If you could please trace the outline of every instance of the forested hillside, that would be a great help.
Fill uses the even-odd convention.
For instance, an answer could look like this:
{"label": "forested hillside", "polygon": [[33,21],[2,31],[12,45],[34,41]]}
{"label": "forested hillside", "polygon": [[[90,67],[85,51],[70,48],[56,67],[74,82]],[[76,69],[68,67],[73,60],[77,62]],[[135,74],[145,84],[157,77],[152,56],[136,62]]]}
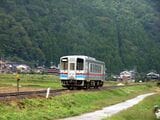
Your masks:
{"label": "forested hillside", "polygon": [[0,56],[7,59],[15,61],[27,61],[36,64],[44,64],[49,65],[51,61],[58,65],[59,59],[62,55],[76,54],[80,54],[92,56],[100,60],[105,61],[108,72],[118,72],[124,69],[131,69],[135,68],[142,73],[151,70],[156,70],[160,73],[160,4],[160,0],[1,0],[0,5]]}

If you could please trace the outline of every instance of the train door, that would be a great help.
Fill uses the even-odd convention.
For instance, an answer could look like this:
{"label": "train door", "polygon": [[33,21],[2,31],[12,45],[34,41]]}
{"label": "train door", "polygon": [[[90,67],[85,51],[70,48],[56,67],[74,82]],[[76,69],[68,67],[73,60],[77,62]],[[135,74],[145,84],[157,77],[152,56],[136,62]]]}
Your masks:
{"label": "train door", "polygon": [[68,75],[68,79],[71,79],[72,80],[76,78],[76,69],[75,71],[76,65],[75,67],[76,63],[76,59],[74,58],[69,58],[69,64]]}
{"label": "train door", "polygon": [[76,65],[76,76],[77,80],[84,80],[86,77],[87,76],[83,73],[85,73],[84,66],[84,59],[82,58],[77,58]]}

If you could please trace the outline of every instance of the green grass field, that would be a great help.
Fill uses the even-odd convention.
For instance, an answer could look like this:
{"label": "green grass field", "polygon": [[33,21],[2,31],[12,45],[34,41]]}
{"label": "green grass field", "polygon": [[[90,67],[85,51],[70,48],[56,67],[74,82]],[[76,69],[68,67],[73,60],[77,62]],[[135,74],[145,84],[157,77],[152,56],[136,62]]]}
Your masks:
{"label": "green grass field", "polygon": [[[0,120],[51,120],[72,116],[79,115],[83,113],[88,112],[94,111],[110,105],[115,104],[134,97],[140,94],[141,94],[152,91],[155,88],[153,84],[149,83],[146,83],[148,84],[142,85],[125,87],[117,89],[111,90],[92,92],[84,92],[83,90],[76,93],[68,94],[64,94],[60,96],[54,97],[50,97],[49,99],[41,98],[32,99],[16,100],[8,102],[2,101],[0,101]],[[58,76],[48,75],[36,75],[20,74],[20,84],[22,87],[29,88],[46,88],[50,87],[53,89],[62,88],[61,85],[60,81]],[[10,74],[0,74],[0,88],[10,88],[15,87],[16,83],[16,75]],[[110,82],[105,82],[105,85],[115,85],[118,83]],[[113,120],[121,120],[121,118],[119,119],[114,119],[113,117]],[[134,119],[137,120],[139,119]]]}
{"label": "green grass field", "polygon": [[[61,83],[59,77],[60,76],[51,75],[35,74],[19,74],[20,78],[20,85],[21,87],[30,88],[47,88],[49,87],[53,89],[62,88]],[[5,86],[8,90],[8,87],[14,87],[16,88],[17,81],[16,78],[16,74],[0,74],[0,88],[2,87],[4,88]],[[117,85],[117,82],[113,81],[105,81],[104,84],[104,86],[113,86]]]}
{"label": "green grass field", "polygon": [[[47,88],[49,87],[53,89],[61,88],[61,84],[58,76],[51,75],[47,75],[31,74],[22,74],[18,75],[20,76],[20,84],[22,87],[37,88]],[[16,87],[17,82],[16,79],[16,75],[14,74],[0,74],[0,87]]]}
{"label": "green grass field", "polygon": [[154,88],[150,86],[146,85],[141,85],[143,86],[134,86],[126,87],[118,89],[102,91],[92,92],[87,92],[81,91],[73,94],[65,94],[60,96],[54,97],[52,97],[48,99],[40,98],[42,99],[27,99],[19,101],[4,102],[0,102],[0,111],[1,117],[0,115],[0,120],[47,120],[51,120],[72,116],[79,115],[83,113],[97,110],[102,108],[102,107],[118,103],[130,98],[135,97],[136,95],[144,93],[149,91]]}
{"label": "green grass field", "polygon": [[[35,88],[47,88],[49,87],[53,89],[62,88],[61,83],[59,77],[60,76],[50,75],[34,74],[19,74],[20,78],[20,86],[24,87]],[[0,87],[16,87],[17,82],[16,79],[16,74],[0,74]],[[115,85],[118,83],[114,82],[106,81],[104,85],[104,86],[108,86]]]}
{"label": "green grass field", "polygon": [[[28,87],[28,91],[30,89],[47,89],[45,88],[57,89],[62,88],[61,82],[60,81],[59,76],[51,75],[35,74],[19,74],[20,78],[20,91],[23,91],[27,89]],[[4,90],[8,92],[13,92],[13,88],[15,93],[17,85],[16,74],[0,74],[0,93],[2,89],[3,90]],[[118,84],[116,83],[118,82],[105,81],[104,86],[110,86]],[[24,88],[26,89],[23,89]]]}

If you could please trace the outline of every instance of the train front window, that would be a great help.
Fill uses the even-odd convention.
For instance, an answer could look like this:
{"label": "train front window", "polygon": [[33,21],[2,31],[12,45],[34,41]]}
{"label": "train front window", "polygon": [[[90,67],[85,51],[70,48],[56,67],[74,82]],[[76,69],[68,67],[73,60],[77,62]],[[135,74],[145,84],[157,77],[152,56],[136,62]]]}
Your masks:
{"label": "train front window", "polygon": [[64,70],[68,70],[68,59],[67,58],[63,58],[61,61],[61,69]]}
{"label": "train front window", "polygon": [[79,70],[83,70],[84,62],[84,60],[79,58],[77,58],[77,65],[76,69]]}
{"label": "train front window", "polygon": [[70,70],[75,70],[75,63],[70,63]]}

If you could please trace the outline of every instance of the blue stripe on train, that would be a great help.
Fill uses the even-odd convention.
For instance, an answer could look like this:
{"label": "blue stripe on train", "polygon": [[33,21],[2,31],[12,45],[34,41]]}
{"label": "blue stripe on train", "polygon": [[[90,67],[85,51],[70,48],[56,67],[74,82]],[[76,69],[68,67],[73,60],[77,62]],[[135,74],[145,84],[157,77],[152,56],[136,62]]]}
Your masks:
{"label": "blue stripe on train", "polygon": [[76,75],[77,80],[78,78],[82,78],[80,79],[84,78],[85,80],[86,76],[87,75]]}
{"label": "blue stripe on train", "polygon": [[[86,77],[86,75],[76,75],[76,79],[85,79]],[[68,77],[68,75],[66,74],[60,74],[60,79],[67,79]]]}
{"label": "blue stripe on train", "polygon": [[67,79],[68,77],[68,75],[66,74],[60,74],[60,79]]}

